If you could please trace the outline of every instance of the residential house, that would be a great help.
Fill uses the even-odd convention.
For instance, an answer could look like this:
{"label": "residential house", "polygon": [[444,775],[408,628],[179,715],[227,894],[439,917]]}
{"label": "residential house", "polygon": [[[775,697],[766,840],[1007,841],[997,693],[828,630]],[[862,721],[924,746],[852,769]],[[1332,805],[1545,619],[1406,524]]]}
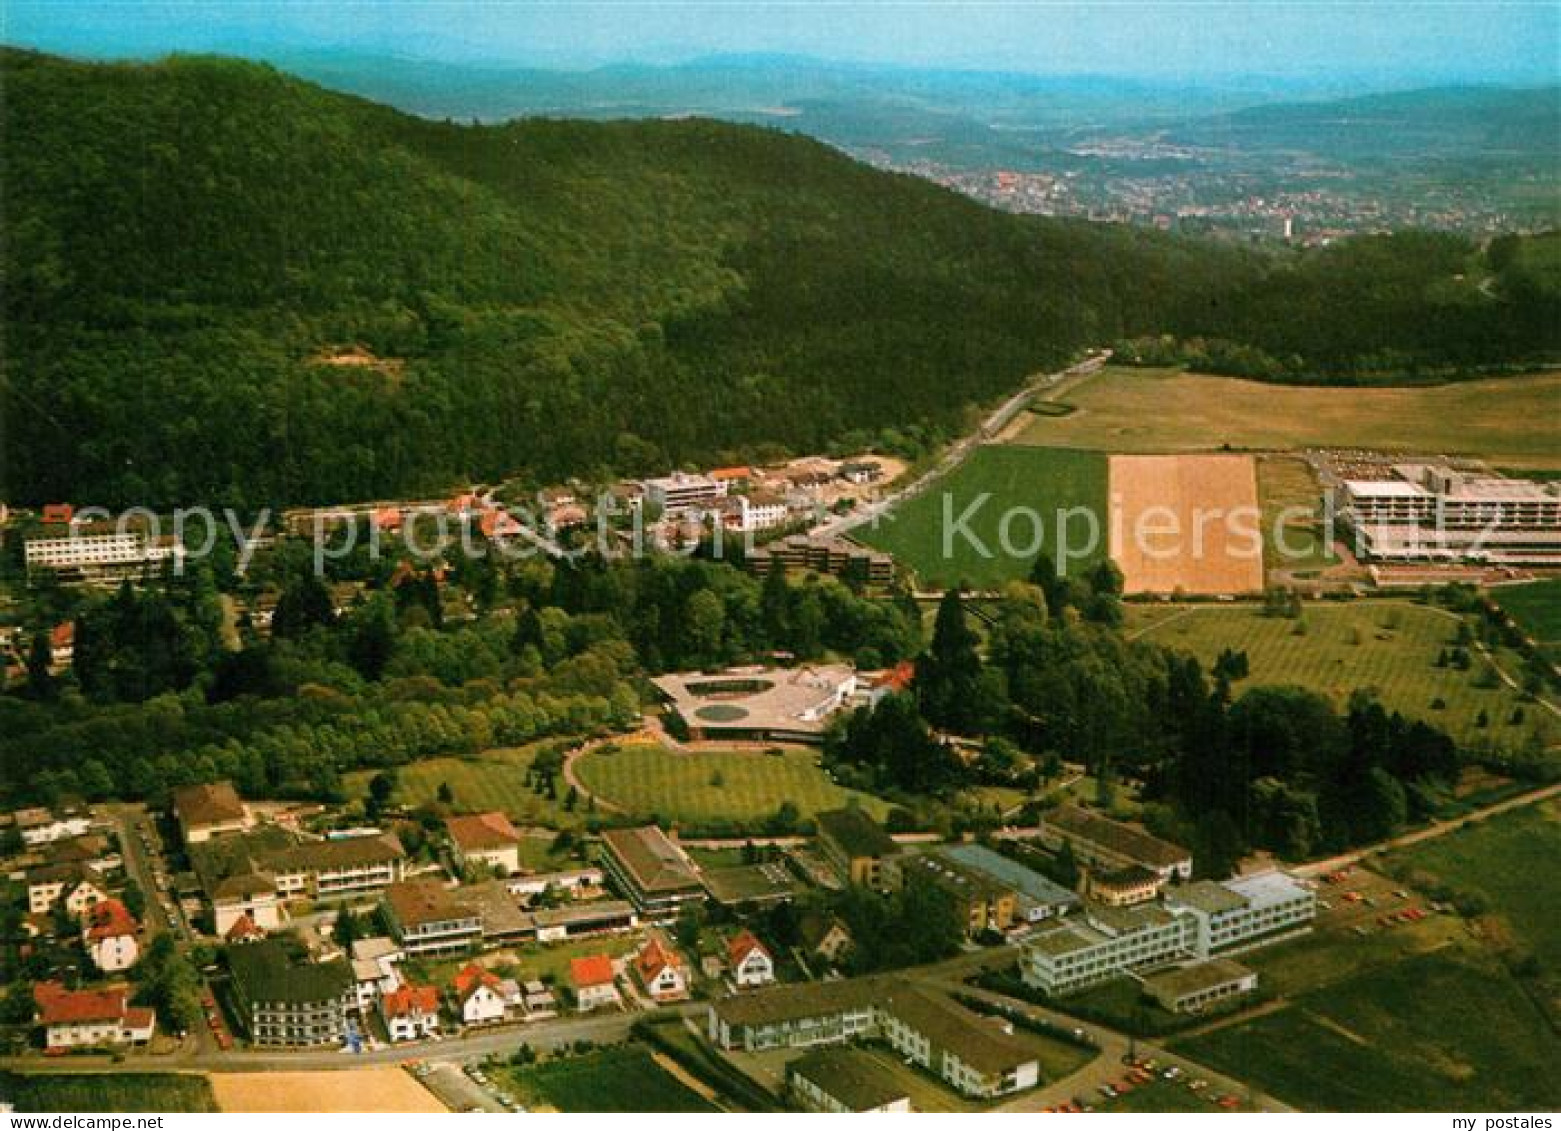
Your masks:
{"label": "residential house", "polygon": [[390,1040],[394,1042],[414,1041],[435,1035],[439,1030],[439,999],[437,991],[434,987],[405,984],[380,998],[380,1012]]}
{"label": "residential house", "polygon": [[189,845],[199,844],[221,835],[245,831],[253,826],[254,820],[248,808],[242,801],[232,783],[226,781],[181,787],[172,792],[171,807],[185,843]]}
{"label": "residential house", "polygon": [[78,919],[94,905],[108,898],[108,893],[101,877],[93,870],[81,864],[68,863],[43,865],[26,872],[29,913],[45,914],[61,903],[72,918]]}
{"label": "residential house", "polygon": [[855,1048],[820,1048],[807,1053],[786,1066],[787,1092],[806,1111],[824,1113],[908,1112],[912,1109],[902,1081],[887,1067],[869,1052]]}
{"label": "residential house", "polygon": [[446,827],[456,862],[463,868],[482,866],[510,874],[520,871],[519,847],[522,837],[504,813],[494,811],[480,814],[446,818]]}
{"label": "residential house", "polygon": [[465,953],[482,939],[482,917],[454,893],[437,880],[420,879],[392,884],[384,891],[384,905],[393,937],[409,955],[447,955]]}
{"label": "residential house", "polygon": [[703,902],[706,895],[696,867],[680,847],[659,828],[652,825],[630,829],[606,829],[601,834],[605,853],[603,859],[605,870],[614,883],[634,904],[642,916],[653,921],[671,921],[685,904]]}
{"label": "residential house", "polygon": [[615,975],[611,959],[607,956],[599,954],[571,959],[568,981],[575,997],[576,1007],[580,1012],[588,1012],[600,1008],[621,1005],[621,999],[615,983]]}
{"label": "residential house", "polygon": [[95,966],[106,973],[118,972],[129,968],[137,962],[139,955],[137,936],[139,927],[134,917],[121,901],[108,898],[91,906],[83,917],[82,938],[83,946]]}
{"label": "residential house", "polygon": [[505,1019],[507,1003],[501,988],[501,978],[474,961],[458,971],[453,980],[453,996],[463,1024],[470,1026],[500,1023]]}
{"label": "residential house", "polygon": [[389,937],[378,936],[353,941],[351,951],[351,962],[359,1011],[366,1014],[375,1003],[404,984],[397,966],[406,955]]}
{"label": "residential house", "polygon": [[62,983],[45,981],[34,985],[33,994],[40,1023],[45,1030],[45,1043],[49,1050],[115,1046],[149,1043],[155,1031],[155,1013],[150,1009],[129,1006],[128,990],[123,986],[89,990],[70,991]]}
{"label": "residential house", "polygon": [[676,949],[669,944],[659,932],[651,931],[634,960],[633,966],[639,981],[647,994],[657,1002],[681,1001],[687,998],[689,989],[686,963]]}
{"label": "residential house", "polygon": [[727,947],[727,966],[736,985],[741,988],[761,986],[775,981],[774,962],[773,957],[764,945],[751,932],[743,930],[730,940]]}
{"label": "residential house", "polygon": [[823,857],[840,882],[859,885],[882,891],[892,888],[893,876],[884,864],[899,853],[899,847],[877,823],[858,807],[848,807],[816,814],[815,820],[818,832],[817,845]]}
{"label": "residential house", "polygon": [[344,959],[315,964],[300,960],[283,940],[273,938],[247,945],[228,948],[227,957],[237,1009],[253,1045],[267,1047],[311,1047],[342,1044],[349,1035],[349,1012],[356,1011],[357,999],[352,969]]}
{"label": "residential house", "polygon": [[266,932],[256,924],[254,920],[247,914],[241,914],[232,924],[224,935],[225,942],[230,945],[242,945],[260,941],[266,937]]}
{"label": "residential house", "polygon": [[808,913],[802,920],[798,930],[806,953],[831,965],[837,965],[843,960],[853,943],[849,930],[842,920],[836,917]]}

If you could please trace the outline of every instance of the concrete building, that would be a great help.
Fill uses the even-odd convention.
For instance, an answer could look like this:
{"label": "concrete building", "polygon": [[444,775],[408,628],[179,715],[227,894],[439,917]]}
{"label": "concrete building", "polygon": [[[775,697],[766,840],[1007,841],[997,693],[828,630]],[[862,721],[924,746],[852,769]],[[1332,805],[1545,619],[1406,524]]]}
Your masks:
{"label": "concrete building", "polygon": [[1393,478],[1377,480],[1346,480],[1339,489],[1340,514],[1355,536],[1357,553],[1364,558],[1385,561],[1465,561],[1512,565],[1561,565],[1561,484],[1469,473],[1438,464],[1400,464],[1392,468]]}
{"label": "concrete building", "polygon": [[892,888],[898,877],[890,863],[900,854],[900,847],[872,818],[858,808],[848,807],[816,814],[817,847],[827,865],[841,883],[855,884],[882,891]]}
{"label": "concrete building", "polygon": [[912,1110],[908,1094],[894,1073],[868,1052],[852,1048],[822,1048],[808,1053],[787,1065],[787,1092],[806,1111],[821,1113],[907,1112]]}
{"label": "concrete building", "polygon": [[1155,901],[1165,886],[1165,879],[1160,872],[1138,865],[1130,865],[1124,868],[1102,869],[1085,868],[1082,886],[1087,899],[1109,906],[1125,907]]}
{"label": "concrete building", "polygon": [[974,937],[988,931],[1005,932],[1017,923],[1017,897],[1014,891],[983,872],[967,867],[954,858],[940,853],[928,852],[898,857],[894,865],[899,877],[898,884],[908,887],[932,887],[944,893],[959,911],[967,936]]}
{"label": "concrete building", "polygon": [[1049,994],[1064,994],[1117,977],[1128,970],[1195,957],[1196,929],[1190,916],[1175,914],[1153,905],[1124,908],[1094,907],[1025,943],[1020,960],[1021,979],[1029,986]]}
{"label": "concrete building", "polygon": [[271,939],[227,949],[236,1006],[253,1045],[269,1047],[312,1047],[342,1044],[348,1037],[350,1011],[356,1010],[357,996],[352,969],[344,959],[315,963],[302,962],[281,940]]}
{"label": "concrete building", "polygon": [[812,573],[839,577],[874,586],[886,586],[894,582],[895,564],[891,555],[859,546],[841,539],[823,539],[804,534],[795,534],[755,548],[745,559],[746,568],[762,578],[775,568],[791,574]]}
{"label": "concrete building", "polygon": [[786,525],[790,517],[790,508],[784,496],[761,492],[755,492],[750,494],[732,495],[725,499],[721,506],[721,523],[727,529],[740,532],[753,532],[775,529]]}
{"label": "concrete building", "polygon": [[1220,1002],[1254,992],[1259,982],[1257,973],[1232,961],[1224,959],[1212,959],[1149,974],[1143,981],[1143,991],[1165,1009],[1174,1013],[1196,1013]]}
{"label": "concrete building", "polygon": [[1043,814],[1039,826],[1038,839],[1048,850],[1059,851],[1064,843],[1070,844],[1076,858],[1085,865],[1110,870],[1137,865],[1156,872],[1166,880],[1191,878],[1193,861],[1190,851],[1131,826],[1070,804],[1065,804]]}
{"label": "concrete building", "polygon": [[483,928],[481,917],[467,904],[438,880],[420,879],[393,884],[385,890],[383,903],[392,935],[408,955],[453,955],[465,953],[481,941]]}
{"label": "concrete building", "polygon": [[843,664],[822,664],[791,669],[750,667],[715,673],[683,673],[658,676],[651,681],[671,710],[678,715],[693,740],[784,741],[821,744],[830,716],[851,703],[859,685],[854,668]]}
{"label": "concrete building", "polygon": [[1039,1066],[1034,1049],[1018,1039],[998,1019],[982,1017],[944,997],[903,985],[893,988],[878,1006],[880,1036],[900,1055],[939,1077],[963,1096],[988,1099],[1034,1087],[1039,1081]]}
{"label": "concrete building", "polygon": [[1015,893],[1014,919],[1033,924],[1065,915],[1081,905],[1078,895],[1019,862],[983,845],[971,843],[947,846],[936,851],[939,855],[965,868],[986,876]]}
{"label": "concrete building", "polygon": [[875,1034],[877,1021],[874,1002],[885,988],[869,978],[771,987],[746,994],[731,996],[712,1003],[707,1014],[708,1039],[725,1050],[740,1049],[750,1052],[843,1043]]}
{"label": "concrete building", "polygon": [[630,899],[641,915],[652,921],[670,921],[685,904],[702,902],[706,895],[696,867],[681,848],[659,828],[654,825],[631,829],[606,829],[602,833],[604,868],[614,885]]}
{"label": "concrete building", "polygon": [[1191,917],[1195,925],[1195,950],[1202,955],[1226,953],[1259,945],[1309,929],[1316,915],[1316,893],[1281,871],[1267,871],[1222,882],[1202,881],[1166,890],[1165,906]]}
{"label": "concrete building", "polygon": [[132,580],[159,574],[183,556],[183,548],[169,539],[152,539],[140,532],[85,532],[72,526],[68,533],[30,538],[24,543],[24,559],[29,581],[47,573],[63,584]]}
{"label": "concrete building", "polygon": [[676,472],[669,476],[644,481],[645,501],[666,516],[679,515],[716,506],[727,496],[729,481],[702,475],[693,475]]}
{"label": "concrete building", "polygon": [[504,813],[494,811],[480,814],[446,818],[446,827],[456,862],[462,867],[485,866],[508,874],[520,871],[519,849],[522,837]]}

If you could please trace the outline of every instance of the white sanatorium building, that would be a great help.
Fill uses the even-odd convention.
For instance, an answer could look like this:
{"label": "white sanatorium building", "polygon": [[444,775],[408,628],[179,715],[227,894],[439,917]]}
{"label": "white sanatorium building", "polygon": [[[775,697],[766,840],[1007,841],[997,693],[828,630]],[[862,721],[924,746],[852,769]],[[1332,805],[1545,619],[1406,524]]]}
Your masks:
{"label": "white sanatorium building", "polygon": [[98,581],[140,577],[147,572],[158,572],[166,564],[183,555],[183,548],[169,540],[151,540],[143,534],[131,532],[92,534],[73,531],[68,535],[27,539],[24,548],[24,558],[29,579],[40,573],[52,573],[61,581]]}
{"label": "white sanatorium building", "polygon": [[1038,935],[1026,944],[1020,963],[1022,979],[1029,985],[1050,994],[1065,994],[1128,972],[1188,959],[1202,959],[1249,949],[1307,929],[1316,912],[1314,893],[1284,873],[1273,871],[1219,883],[1203,881],[1167,890],[1163,904],[1120,908],[1093,906],[1056,929]]}
{"label": "white sanatorium building", "polygon": [[1441,465],[1403,464],[1393,467],[1393,478],[1381,480],[1346,480],[1341,487],[1341,515],[1355,535],[1359,553],[1366,558],[1397,561],[1433,561],[1466,560],[1515,565],[1561,564],[1561,484],[1469,474]]}
{"label": "white sanatorium building", "polygon": [[669,476],[644,481],[645,499],[652,506],[669,516],[680,514],[691,510],[708,508],[716,504],[728,494],[728,481],[703,475],[693,475],[676,472]]}

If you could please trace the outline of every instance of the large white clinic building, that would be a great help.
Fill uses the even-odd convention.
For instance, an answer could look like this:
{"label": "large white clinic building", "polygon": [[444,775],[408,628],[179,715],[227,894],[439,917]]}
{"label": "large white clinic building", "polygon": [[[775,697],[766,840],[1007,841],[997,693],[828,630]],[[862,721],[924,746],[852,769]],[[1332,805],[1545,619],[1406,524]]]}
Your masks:
{"label": "large white clinic building", "polygon": [[1358,553],[1365,558],[1392,561],[1439,561],[1460,560],[1519,565],[1561,564],[1561,484],[1474,474],[1443,465],[1406,463],[1393,466],[1391,478],[1344,480],[1338,493],[1341,517],[1354,534]]}

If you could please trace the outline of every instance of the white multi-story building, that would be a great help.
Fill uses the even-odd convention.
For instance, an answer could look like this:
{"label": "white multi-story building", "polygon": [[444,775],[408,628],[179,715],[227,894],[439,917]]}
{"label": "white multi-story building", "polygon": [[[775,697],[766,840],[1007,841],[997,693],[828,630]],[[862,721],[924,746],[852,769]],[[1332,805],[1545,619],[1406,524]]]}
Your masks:
{"label": "white multi-story building", "polygon": [[791,511],[787,501],[783,496],[759,493],[744,495],[734,495],[726,499],[722,506],[722,523],[728,529],[743,532],[751,532],[775,529],[787,524]]}
{"label": "white multi-story building", "polygon": [[1191,917],[1153,906],[1123,908],[1094,907],[1059,928],[1041,934],[1027,944],[1020,962],[1021,977],[1026,984],[1050,994],[1064,994],[1117,976],[1126,970],[1195,956],[1195,928]]}
{"label": "white multi-story building", "polygon": [[646,501],[665,515],[670,516],[713,507],[727,496],[729,484],[727,480],[675,472],[670,476],[646,480],[644,484]]}
{"label": "white multi-story building", "polygon": [[148,539],[144,534],[129,532],[103,533],[81,533],[73,530],[69,535],[29,539],[24,545],[24,558],[29,577],[41,572],[54,573],[64,580],[110,580],[138,576],[147,571],[157,571],[183,555],[183,546]]}
{"label": "white multi-story building", "polygon": [[1268,871],[1219,883],[1202,881],[1167,890],[1165,905],[1177,913],[1191,916],[1195,926],[1195,950],[1202,956],[1249,948],[1309,928],[1316,915],[1316,893],[1281,871]]}
{"label": "white multi-story building", "polygon": [[386,889],[384,904],[393,936],[408,955],[464,954],[482,939],[482,918],[478,912],[457,898],[438,881],[425,879],[397,883]]}
{"label": "white multi-story building", "polygon": [[1561,564],[1561,484],[1471,474],[1440,465],[1405,464],[1393,467],[1393,479],[1344,481],[1339,492],[1342,518],[1353,531],[1361,556],[1383,560],[1467,560],[1511,564]]}

